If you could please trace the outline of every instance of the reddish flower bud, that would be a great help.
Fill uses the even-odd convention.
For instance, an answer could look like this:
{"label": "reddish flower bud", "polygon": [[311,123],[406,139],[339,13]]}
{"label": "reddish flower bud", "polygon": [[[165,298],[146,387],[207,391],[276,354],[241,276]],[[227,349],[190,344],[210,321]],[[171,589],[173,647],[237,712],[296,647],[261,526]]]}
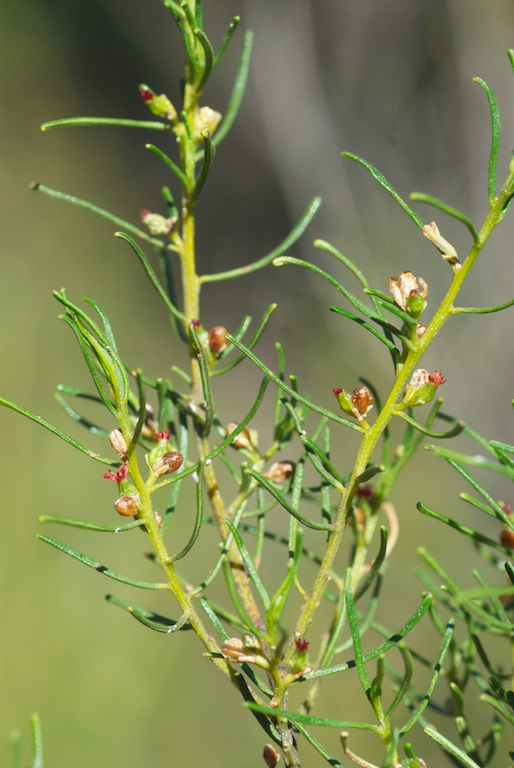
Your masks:
{"label": "reddish flower bud", "polygon": [[[428,286],[422,278],[415,278],[412,272],[407,271],[400,274],[398,278],[394,277],[390,278],[390,290],[395,301],[398,306],[415,318],[419,317],[422,313],[426,305],[425,299],[428,292]],[[421,292],[418,290],[421,286]]]}
{"label": "reddish flower bud", "polygon": [[502,544],[507,548],[514,551],[514,532],[510,529],[504,529],[499,533],[499,538]]}
{"label": "reddish flower bud", "polygon": [[152,91],[145,85],[140,85],[139,88],[141,96],[144,102],[151,102],[154,97],[154,95]]}
{"label": "reddish flower bud", "polygon": [[193,319],[192,318],[191,323],[196,331],[197,330],[201,328],[201,323],[199,319]]}
{"label": "reddish flower bud", "polygon": [[355,493],[355,497],[363,499],[368,500],[372,498],[374,493],[373,489],[369,486],[358,486]]}
{"label": "reddish flower bud", "polygon": [[434,371],[430,373],[423,369],[417,369],[413,374],[407,387],[406,393],[401,405],[403,408],[408,407],[413,407],[422,405],[432,400],[438,387],[446,381],[441,371]]}
{"label": "reddish flower bud", "polygon": [[181,453],[174,451],[164,453],[159,462],[154,468],[154,474],[158,477],[175,471],[183,464],[183,457]]}
{"label": "reddish flower bud", "polygon": [[164,430],[162,431],[158,431],[154,432],[155,436],[158,441],[162,440],[166,440],[167,441],[170,439],[171,435],[171,430]]}
{"label": "reddish flower bud", "polygon": [[359,386],[351,394],[352,411],[356,417],[360,420],[365,417],[373,406],[373,396],[370,390],[364,386]]}
{"label": "reddish flower bud", "polygon": [[138,506],[137,499],[132,496],[122,496],[117,499],[114,503],[114,507],[119,514],[123,516],[133,516],[137,515],[138,511]]}
{"label": "reddish flower bud", "polygon": [[503,503],[502,507],[504,512],[508,515],[511,516],[513,512],[511,507],[510,504],[506,503]]}
{"label": "reddish flower bud", "polygon": [[227,330],[221,326],[214,326],[209,332],[208,336],[209,346],[213,354],[217,356],[227,348],[228,342],[226,338]]}
{"label": "reddish flower bud", "polygon": [[295,644],[296,648],[299,653],[303,653],[308,649],[309,643],[309,642],[303,639],[295,639]]}

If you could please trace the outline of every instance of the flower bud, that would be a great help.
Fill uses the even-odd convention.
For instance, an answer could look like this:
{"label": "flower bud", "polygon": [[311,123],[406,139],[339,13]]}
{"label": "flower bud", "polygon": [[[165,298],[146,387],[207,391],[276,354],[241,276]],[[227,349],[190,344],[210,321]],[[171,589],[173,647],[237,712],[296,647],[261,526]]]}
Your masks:
{"label": "flower bud", "polygon": [[266,744],[263,751],[263,757],[266,764],[269,768],[275,768],[280,760],[280,755],[276,748],[271,744]]}
{"label": "flower bud", "polygon": [[114,506],[119,515],[126,516],[136,516],[138,512],[138,501],[137,497],[125,495],[120,497],[114,502]]}
{"label": "flower bud", "polygon": [[[244,448],[253,452],[254,446],[252,442],[252,438],[250,432],[247,428],[244,428],[234,439],[232,444],[238,448]],[[227,426],[227,436],[231,435],[238,426],[238,423],[229,423]]]}
{"label": "flower bud", "polygon": [[505,528],[500,532],[499,537],[501,543],[507,548],[514,551],[514,532],[509,528]]}
{"label": "flower bud", "polygon": [[209,332],[208,337],[208,341],[211,352],[217,357],[225,350],[228,345],[226,337],[227,330],[221,326],[214,326]]}
{"label": "flower bud", "polygon": [[161,235],[163,234],[168,235],[172,232],[173,228],[178,221],[178,217],[166,218],[160,214],[152,213],[145,209],[141,209],[140,213],[142,222],[148,229],[151,235]]}
{"label": "flower bud", "polygon": [[425,299],[428,293],[428,286],[422,278],[415,278],[412,272],[407,271],[400,274],[398,278],[394,277],[390,277],[390,291],[396,304],[414,318],[420,317],[426,306]]}
{"label": "flower bud", "polygon": [[364,418],[373,406],[373,396],[370,390],[364,386],[357,387],[352,393],[350,397],[352,405],[352,411],[359,421]]}
{"label": "flower bud", "polygon": [[458,254],[452,245],[442,237],[435,222],[425,225],[422,230],[424,236],[432,242],[441,253],[444,259],[453,264],[459,264]]}
{"label": "flower bud", "polygon": [[109,441],[112,447],[118,454],[122,460],[122,461],[126,461],[127,457],[127,452],[128,448],[126,442],[120,429],[113,429],[109,434]]}
{"label": "flower bud", "polygon": [[438,387],[446,382],[441,372],[434,371],[431,373],[423,369],[417,369],[413,374],[408,385],[404,398],[401,404],[401,408],[420,406],[432,400]]}
{"label": "flower bud", "polygon": [[342,410],[348,414],[353,414],[353,406],[351,398],[351,395],[344,390],[340,386],[336,386],[332,391],[336,397]]}
{"label": "flower bud", "polygon": [[164,117],[171,121],[176,119],[177,115],[176,111],[169,99],[163,94],[159,96],[154,93],[149,87],[142,83],[139,88],[143,101],[145,102],[152,113],[159,116]]}
{"label": "flower bud", "polygon": [[292,659],[291,670],[295,676],[299,677],[309,669],[308,664],[309,660],[308,655],[308,650],[309,642],[303,639],[295,638],[295,643],[296,649]]}
{"label": "flower bud", "polygon": [[283,461],[281,462],[275,462],[263,476],[272,481],[278,483],[283,483],[293,475],[296,466],[294,462]]}
{"label": "flower bud", "polygon": [[235,663],[253,663],[266,669],[269,667],[269,662],[260,654],[255,654],[249,653],[241,639],[237,638],[229,638],[222,646],[221,650],[224,658]]}
{"label": "flower bud", "polygon": [[199,108],[194,119],[193,134],[198,141],[204,140],[201,133],[202,129],[207,128],[212,136],[216,129],[221,119],[222,115],[218,112],[207,106]]}
{"label": "flower bud", "polygon": [[154,474],[158,477],[175,471],[183,464],[183,457],[181,453],[176,451],[168,452],[163,454],[160,460],[154,467]]}
{"label": "flower bud", "polygon": [[155,446],[145,457],[149,469],[153,472],[161,465],[162,457],[169,451],[168,441],[171,436],[171,430],[165,430],[158,432],[154,432],[155,438],[157,439],[157,443]]}

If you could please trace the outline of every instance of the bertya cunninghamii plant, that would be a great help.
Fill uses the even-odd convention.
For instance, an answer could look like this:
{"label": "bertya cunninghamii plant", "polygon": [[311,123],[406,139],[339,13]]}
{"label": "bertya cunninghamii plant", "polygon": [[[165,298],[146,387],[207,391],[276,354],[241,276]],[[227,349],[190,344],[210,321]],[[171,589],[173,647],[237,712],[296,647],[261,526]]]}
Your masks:
{"label": "bertya cunninghamii plant", "polygon": [[[442,371],[422,369],[423,354],[453,314],[498,312],[514,304],[514,299],[493,308],[459,307],[457,295],[492,232],[504,217],[514,197],[514,159],[500,187],[496,181],[500,126],[497,102],[487,83],[476,77],[488,100],[493,125],[488,177],[489,207],[480,230],[464,214],[432,196],[414,192],[411,197],[463,222],[473,240],[468,254],[462,259],[433,222],[426,225],[374,166],[346,151],[342,155],[362,165],[441,253],[450,286],[433,315],[426,312],[429,286],[400,263],[388,286],[373,287],[359,269],[333,245],[318,239],[313,246],[334,256],[336,278],[310,263],[284,254],[304,232],[322,201],[315,197],[290,235],[272,252],[254,263],[223,272],[198,275],[195,260],[195,209],[220,142],[227,136],[244,95],[253,35],[246,31],[233,91],[225,116],[202,101],[211,73],[219,63],[239,24],[235,16],[217,54],[203,29],[201,0],[163,1],[181,38],[186,56],[181,105],[143,83],[139,92],[150,113],[148,121],[74,117],[43,124],[42,131],[69,125],[127,126],[160,133],[162,147],[145,144],[170,170],[170,187],[162,188],[165,214],[142,209],[140,224],[129,223],[92,204],[36,183],[34,190],[96,212],[122,228],[115,234],[131,248],[169,315],[171,327],[183,343],[188,371],[174,364],[154,381],[120,356],[106,312],[91,298],[84,310],[62,290],[55,293],[91,373],[93,393],[60,384],[56,398],[74,420],[106,438],[105,456],[99,455],[39,417],[2,398],[0,403],[34,420],[106,468],[103,477],[114,483],[114,513],[107,503],[105,526],[63,517],[43,516],[40,521],[115,534],[142,528],[147,532],[163,577],[156,583],[136,581],[43,534],[39,539],[111,579],[140,588],[164,591],[162,611],[176,618],[166,619],[137,604],[109,596],[110,603],[127,611],[147,629],[168,634],[180,631],[198,635],[204,655],[237,690],[264,733],[264,763],[300,767],[305,739],[334,767],[348,761],[372,767],[366,756],[350,750],[351,729],[364,729],[383,743],[383,766],[418,768],[426,765],[405,738],[415,726],[441,745],[441,759],[472,768],[491,764],[504,724],[514,725],[513,670],[502,670],[489,656],[488,637],[496,635],[513,644],[514,522],[509,505],[496,499],[472,474],[473,463],[514,478],[514,446],[487,441],[462,422],[442,412],[437,390],[445,381]],[[334,412],[317,405],[301,393],[295,376],[286,380],[283,350],[278,344],[278,373],[265,366],[253,352],[275,307],[272,303],[248,340],[249,316],[235,332],[202,326],[201,286],[246,275],[270,265],[308,268],[330,284],[346,305],[329,308],[370,332],[392,358],[391,378],[376,387],[367,380],[348,393],[344,380],[334,387]],[[507,571],[509,583],[493,586],[476,570],[477,588],[463,591],[428,550],[418,552],[434,575],[422,574],[425,590],[418,610],[400,627],[384,627],[374,621],[385,565],[397,539],[397,516],[388,498],[396,477],[426,437],[439,442],[425,446],[448,462],[474,490],[461,499],[500,520],[502,529],[498,542],[420,503],[419,511],[462,533],[493,570]],[[264,376],[241,423],[221,424],[215,409],[216,379],[248,357]],[[313,713],[324,676],[343,674],[356,667],[369,708],[369,721],[351,721],[352,706],[328,720]],[[195,543],[203,525],[217,525],[221,544],[199,585],[187,581],[187,561],[195,557]],[[173,518],[186,513],[179,494],[185,482],[196,486],[196,516],[188,542],[177,551],[173,533]],[[421,621],[442,636],[438,658],[427,660],[409,644],[409,631]],[[265,395],[275,397],[273,441],[261,447],[250,424]],[[358,433],[360,442],[353,466],[338,468],[330,460],[330,444],[349,429]],[[280,579],[269,592],[259,571],[263,546],[275,547],[284,569]],[[440,442],[465,431],[489,456],[468,456],[440,447]],[[477,690],[484,707],[482,733],[473,734],[466,717],[465,696]],[[86,397],[105,410],[102,425],[93,427],[68,401]],[[278,505],[290,516],[287,538],[269,530],[266,513]],[[329,754],[314,726],[334,727],[341,732],[341,755]],[[412,684],[413,660],[432,670],[428,689],[419,691]],[[302,605],[294,623],[286,625],[282,613],[293,592]],[[222,497],[217,478],[221,466],[231,474],[234,490],[230,499]],[[362,283],[363,297],[354,296],[341,282],[345,267]],[[336,557],[344,536],[353,541],[351,562],[346,569]],[[453,723],[446,734],[429,723],[431,706]],[[215,579],[226,583],[224,604],[211,601],[208,588]],[[180,263],[182,304],[175,300],[171,262]],[[360,638],[371,630],[381,638],[373,651],[363,654]],[[388,427],[393,419],[404,422],[403,439],[394,446]],[[34,718],[34,766],[42,766],[38,718]],[[294,712],[287,701],[291,689],[300,687],[303,704]],[[160,277],[136,239],[157,251]],[[312,465],[319,478],[314,486],[304,483],[305,466]],[[332,607],[328,625],[319,619],[318,609],[323,601]],[[396,646],[404,666],[398,671],[387,655]],[[317,574],[312,582],[302,567],[306,559],[316,564]],[[372,595],[363,614],[357,603],[367,591]],[[438,676],[444,677],[437,690],[441,705],[431,700]],[[159,404],[155,411],[146,400],[150,392]],[[19,757],[15,740],[12,765],[16,768]],[[256,764],[257,756],[243,755],[245,763]],[[308,547],[302,542],[305,529],[311,530]],[[435,422],[447,422],[442,431],[434,431]],[[112,524],[115,513],[126,519]],[[344,651],[354,657],[341,663]],[[514,50],[508,54],[514,70]]]}

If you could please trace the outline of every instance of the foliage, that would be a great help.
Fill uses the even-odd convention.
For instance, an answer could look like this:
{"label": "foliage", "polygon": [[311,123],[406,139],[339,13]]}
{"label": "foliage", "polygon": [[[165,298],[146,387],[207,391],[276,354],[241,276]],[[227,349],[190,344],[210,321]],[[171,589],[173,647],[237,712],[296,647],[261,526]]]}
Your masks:
{"label": "foliage", "polygon": [[[167,591],[172,594],[172,619],[111,595],[107,599],[149,629],[168,634],[178,631],[196,633],[215,668],[237,689],[269,741],[263,754],[267,765],[275,765],[281,751],[286,766],[301,766],[302,736],[333,766],[342,765],[311,732],[314,725],[341,729],[342,755],[364,767],[372,763],[349,750],[349,729],[364,729],[383,742],[383,766],[425,766],[404,737],[417,725],[458,765],[487,766],[493,759],[504,724],[514,724],[511,672],[498,667],[487,648],[491,635],[513,645],[514,565],[508,559],[514,546],[514,523],[510,508],[473,475],[474,466],[514,478],[514,446],[486,440],[457,418],[444,413],[436,390],[445,382],[442,373],[419,368],[421,358],[444,325],[454,314],[496,312],[514,305],[514,299],[490,308],[460,307],[454,302],[492,231],[503,219],[514,197],[514,159],[498,192],[497,172],[500,123],[497,102],[487,83],[476,77],[487,96],[491,115],[492,139],[488,176],[489,210],[480,229],[464,214],[430,195],[413,193],[411,200],[428,204],[465,224],[472,238],[470,251],[463,261],[433,222],[426,225],[374,166],[347,151],[342,154],[365,168],[440,252],[452,271],[447,292],[429,321],[422,323],[428,286],[408,271],[391,280],[391,297],[373,285],[337,247],[318,239],[315,247],[335,257],[335,277],[311,262],[288,256],[287,251],[303,234],[322,201],[315,197],[291,233],[270,253],[253,263],[219,273],[197,275],[195,259],[195,206],[208,178],[218,144],[227,136],[239,109],[247,81],[253,35],[245,32],[234,87],[225,116],[199,102],[240,21],[234,18],[217,54],[203,29],[201,0],[164,1],[183,43],[186,63],[179,109],[144,83],[139,90],[154,119],[71,118],[43,124],[43,132],[60,126],[111,125],[158,131],[179,150],[175,160],[154,144],[145,144],[169,169],[177,192],[162,188],[165,215],[142,210],[140,224],[129,223],[91,203],[37,184],[34,190],[95,212],[122,228],[115,234],[129,245],[168,313],[171,327],[185,349],[189,371],[175,365],[155,381],[121,357],[107,313],[92,299],[86,299],[93,316],[69,299],[64,289],[55,294],[91,374],[93,392],[59,384],[56,398],[71,419],[110,442],[103,457],[17,404],[0,397],[0,403],[37,422],[95,461],[113,467],[102,475],[117,484],[116,512],[131,521],[117,526],[43,514],[40,521],[111,534],[146,529],[161,573],[160,582],[138,582],[43,534],[39,539],[111,579],[142,589]],[[202,284],[239,278],[269,265],[306,268],[330,283],[345,305],[329,308],[365,329],[385,347],[393,363],[390,380],[376,385],[365,381],[350,393],[337,385],[335,412],[314,403],[287,372],[283,349],[278,343],[278,374],[253,353],[276,306],[272,304],[246,341],[252,319],[246,316],[234,333],[201,325],[200,294]],[[461,494],[463,501],[498,519],[504,528],[498,542],[419,502],[418,510],[461,533],[493,572],[506,571],[509,582],[497,587],[475,570],[476,589],[460,587],[432,554],[422,547],[418,552],[430,572],[419,572],[425,591],[419,608],[400,628],[380,626],[374,619],[387,562],[396,543],[398,520],[389,498],[395,480],[426,437],[439,442],[424,446],[456,470],[477,495]],[[321,718],[312,714],[324,677],[356,668],[370,711],[369,721]],[[231,370],[247,358],[264,374],[259,389],[249,398],[246,417],[238,424],[222,424],[216,413],[216,378]],[[194,557],[195,544],[203,525],[217,526],[221,545],[201,583],[192,586],[182,559]],[[189,540],[179,548],[165,532],[185,510],[180,493],[186,482],[195,485],[196,509]],[[250,421],[273,386],[275,402],[273,436],[269,445],[261,448]],[[339,470],[329,458],[333,437],[343,440],[347,429],[358,432],[360,443],[353,466]],[[410,643],[409,632],[421,621],[441,637],[438,657],[426,660]],[[475,685],[490,719],[483,735],[474,736],[466,715],[465,694]],[[283,576],[269,589],[269,574],[261,574],[262,548],[276,546],[283,565]],[[489,456],[462,454],[447,448],[446,440],[463,432]],[[268,529],[267,512],[278,505],[289,515],[288,537]],[[453,720],[460,742],[458,746],[427,719],[430,710]],[[93,425],[69,399],[94,401],[103,413]],[[421,692],[412,683],[414,662],[430,670],[429,686]],[[350,564],[343,572],[335,557],[348,536],[353,544]],[[343,266],[361,281],[363,296],[358,298],[345,287]],[[227,503],[219,490],[218,476],[227,469],[233,483],[233,495]],[[214,579],[226,582],[225,604],[219,606],[208,595]],[[431,697],[441,675],[449,687],[445,704],[437,704]],[[42,766],[38,721],[34,719],[34,766]],[[374,631],[383,641],[364,654],[362,637]],[[404,427],[401,439],[395,446],[389,427],[394,418]],[[294,596],[301,604],[294,623],[284,621]],[[296,710],[289,708],[289,693],[300,688],[303,704]],[[157,252],[158,273],[135,237]],[[321,603],[332,606],[328,628],[318,616]],[[404,667],[399,671],[388,656],[397,647]],[[173,258],[180,264],[180,291],[175,290]],[[315,486],[304,480],[307,466],[318,474]],[[305,564],[316,563],[317,575],[311,584]],[[13,766],[18,766],[18,738],[13,738]],[[433,401],[427,416],[418,418],[416,410]],[[363,612],[356,605],[366,593],[370,598]],[[353,659],[342,663],[339,657],[351,648]],[[155,411],[147,403],[153,396],[159,405]],[[377,392],[389,391],[382,404]],[[379,526],[382,512],[388,524]]]}

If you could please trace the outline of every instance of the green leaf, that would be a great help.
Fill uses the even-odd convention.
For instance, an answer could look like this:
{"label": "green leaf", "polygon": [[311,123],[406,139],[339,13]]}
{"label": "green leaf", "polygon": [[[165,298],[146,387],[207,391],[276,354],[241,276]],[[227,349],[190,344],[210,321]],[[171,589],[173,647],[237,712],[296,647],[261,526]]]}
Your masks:
{"label": "green leaf", "polygon": [[187,324],[187,319],[184,314],[177,309],[172,303],[167,294],[161,285],[146,256],[132,238],[128,235],[122,232],[116,232],[115,236],[129,243],[136,255],[144,271],[153,287],[161,300],[171,315]]}
{"label": "green leaf", "polygon": [[253,37],[253,32],[247,30],[244,35],[242,51],[231,96],[223,120],[217,131],[212,141],[216,147],[228,133],[234,122],[239,110],[246,87],[248,77]]}
{"label": "green leaf", "polygon": [[442,667],[443,661],[450,644],[455,626],[455,620],[453,617],[448,620],[437,660],[434,666],[434,672],[425,695],[417,708],[407,723],[399,731],[401,737],[408,732],[421,716],[428,703],[434,689],[438,677]]}
{"label": "green leaf", "polygon": [[40,129],[43,133],[53,127],[64,126],[82,126],[113,125],[121,127],[135,127],[156,130],[170,130],[170,126],[165,123],[161,123],[152,121],[142,121],[126,119],[110,118],[82,117],[77,118],[61,119],[48,122],[42,124]]}
{"label": "green leaf", "polygon": [[461,307],[455,307],[453,310],[454,313],[458,313],[462,314],[464,313],[483,314],[496,312],[510,307],[514,305],[514,298],[502,304],[487,308]]}
{"label": "green leaf", "polygon": [[193,629],[191,625],[187,623],[187,615],[183,615],[178,621],[174,621],[153,612],[111,595],[106,595],[106,600],[110,603],[119,607],[127,611],[138,621],[149,628],[159,632],[168,634],[180,630],[188,630]]}
{"label": "green leaf", "polygon": [[294,391],[293,389],[289,387],[255,356],[251,353],[249,349],[229,334],[227,334],[227,339],[243,352],[251,360],[269,376],[272,381],[276,384],[284,391],[310,409],[326,417],[351,428],[362,433],[362,428],[358,425],[340,417],[328,410],[314,404]]}
{"label": "green leaf", "polygon": [[349,728],[363,729],[377,731],[379,726],[367,723],[350,721],[344,721],[321,718],[289,711],[281,710],[260,705],[253,703],[245,703],[245,706],[253,711],[260,712],[270,717],[275,717],[284,718],[294,723],[340,728],[344,729]]}
{"label": "green leaf", "polygon": [[[274,312],[278,305],[277,304],[271,304],[268,308],[265,313],[251,338],[248,343],[247,349],[252,350],[257,344],[265,330],[273,312]],[[245,354],[241,353],[234,358],[228,363],[221,367],[213,369],[210,373],[211,377],[223,374],[232,369],[245,359]],[[238,341],[241,339],[236,335],[234,338]]]}
{"label": "green leaf", "polygon": [[443,736],[432,727],[425,727],[424,732],[435,741],[441,745],[447,752],[457,758],[467,768],[482,768],[464,752]]}
{"label": "green leaf", "polygon": [[364,594],[373,582],[379,571],[381,566],[384,561],[387,549],[388,532],[386,526],[381,526],[380,531],[380,547],[377,555],[373,562],[372,566],[356,590],[353,598],[355,602]]}
{"label": "green leaf", "polygon": [[232,21],[229,25],[228,31],[223,39],[222,44],[219,51],[214,60],[212,67],[214,69],[221,60],[234,33],[240,21],[240,16],[235,16]]}
{"label": "green leaf", "polygon": [[21,735],[18,729],[13,729],[10,733],[11,753],[10,768],[21,768]]}
{"label": "green leaf", "polygon": [[123,526],[107,526],[65,517],[49,515],[40,515],[38,518],[38,522],[42,524],[49,523],[54,523],[72,527],[100,532],[104,532],[117,533],[127,531],[142,526],[142,520],[136,520]]}
{"label": "green leaf", "polygon": [[11,409],[42,426],[68,443],[78,450],[101,463],[116,467],[120,467],[120,462],[102,457],[76,441],[40,417],[15,404],[10,401],[0,397],[0,404]]}
{"label": "green leaf", "polygon": [[[195,89],[197,94],[201,94],[213,67],[214,53],[212,45],[207,36],[200,27],[197,19],[197,27],[193,29],[193,33],[200,43],[204,52],[204,69],[200,80]],[[200,7],[199,0],[196,0],[195,12]]]}
{"label": "green leaf", "polygon": [[[336,306],[330,306],[330,311],[344,316],[355,322],[370,332],[391,350],[396,355],[398,352],[396,345],[363,319],[348,311]],[[398,331],[394,329],[396,334],[403,340],[405,340],[406,346],[411,346],[410,341]],[[384,325],[389,325],[384,320]],[[393,329],[387,329],[391,332]]]}
{"label": "green leaf", "polygon": [[448,215],[453,217],[462,222],[467,227],[471,234],[475,243],[479,244],[479,236],[475,227],[471,221],[466,215],[435,197],[421,192],[414,192],[409,195],[411,200],[418,202],[426,203],[435,207]]}
{"label": "green leaf", "polygon": [[163,152],[157,147],[150,143],[145,144],[145,148],[150,150],[160,158],[177,176],[183,184],[187,183],[187,177],[179,167]]}
{"label": "green leaf", "polygon": [[464,525],[459,523],[452,519],[434,510],[419,502],[417,505],[417,509],[424,514],[440,521],[478,542],[491,547],[504,554],[509,555],[511,551],[499,542],[493,540]]}
{"label": "green leaf", "polygon": [[416,430],[423,434],[433,438],[442,439],[450,438],[458,435],[464,430],[465,426],[464,421],[456,421],[453,428],[445,432],[441,432],[433,431],[415,421],[415,420],[411,418],[403,411],[395,411],[395,415],[399,416]]}
{"label": "green leaf", "polygon": [[59,550],[91,568],[99,572],[108,577],[126,584],[144,589],[169,589],[168,583],[152,583],[137,581],[120,575],[112,571],[101,564],[91,559],[66,545],[49,538],[39,533],[38,538],[44,542],[49,544]]}
{"label": "green leaf", "polygon": [[226,523],[233,535],[250,578],[254,584],[261,599],[265,610],[268,610],[270,603],[270,598],[258,574],[251,557],[237,529],[231,521],[227,520]]}
{"label": "green leaf", "polygon": [[344,766],[326,750],[324,746],[313,737],[300,723],[296,722],[295,727],[308,741],[325,760],[334,768],[344,768]]}
{"label": "green leaf", "polygon": [[32,190],[40,192],[50,197],[79,206],[91,211],[124,228],[141,238],[151,243],[156,246],[164,246],[163,242],[151,236],[145,231],[141,229],[113,214],[93,204],[71,195],[51,189],[42,184],[37,183],[33,183],[29,186]]}
{"label": "green leaf", "polygon": [[197,420],[200,426],[200,433],[202,437],[207,437],[212,427],[215,412],[214,403],[210,381],[210,377],[206,351],[199,339],[193,324],[189,324],[188,329],[192,346],[196,354],[199,366],[204,400],[203,404],[205,415],[202,424],[201,420]]}
{"label": "green leaf", "polygon": [[321,204],[321,197],[315,197],[310,203],[300,220],[286,238],[271,252],[257,261],[245,266],[223,272],[203,275],[199,279],[201,283],[206,282],[211,282],[243,276],[262,268],[273,261],[273,259],[281,255],[297,241],[306,229]]}
{"label": "green leaf", "polygon": [[173,562],[183,558],[188,553],[195,543],[200,532],[203,518],[203,469],[205,465],[205,460],[201,459],[199,463],[196,500],[196,506],[197,508],[195,524],[192,535],[187,543],[182,550],[171,558]]}
{"label": "green leaf", "polygon": [[41,726],[39,716],[36,712],[31,715],[31,724],[32,746],[33,753],[32,764],[32,768],[43,768],[43,756],[42,739]]}
{"label": "green leaf", "polygon": [[491,116],[492,130],[492,143],[489,163],[488,180],[489,198],[491,202],[495,200],[496,194],[496,174],[498,153],[500,141],[500,132],[501,132],[499,111],[496,98],[487,83],[481,77],[476,77],[472,79],[481,85],[486,93],[489,104]]}
{"label": "green leaf", "polygon": [[423,229],[424,225],[423,221],[416,215],[402,198],[398,194],[383,175],[372,165],[363,159],[349,152],[341,152],[342,155],[351,159],[365,167],[370,172],[373,177],[396,201],[407,213],[420,229]]}
{"label": "green leaf", "polygon": [[201,131],[204,144],[204,158],[202,167],[198,176],[195,181],[195,185],[189,197],[189,202],[194,203],[197,199],[206,181],[215,153],[214,147],[210,132],[208,128],[204,127]]}

